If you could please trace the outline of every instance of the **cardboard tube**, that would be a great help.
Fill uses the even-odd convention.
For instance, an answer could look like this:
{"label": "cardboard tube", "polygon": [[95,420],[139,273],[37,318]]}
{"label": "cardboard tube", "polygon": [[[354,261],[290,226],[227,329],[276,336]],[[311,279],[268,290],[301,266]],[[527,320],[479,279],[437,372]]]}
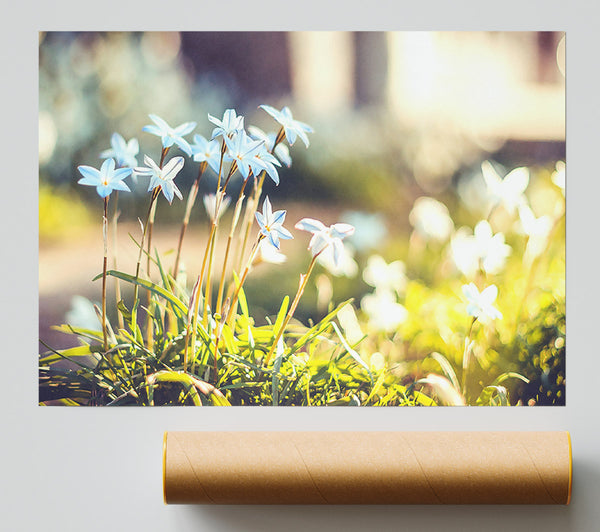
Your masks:
{"label": "cardboard tube", "polygon": [[570,435],[566,432],[167,432],[164,437],[163,476],[165,503],[194,504],[568,504],[570,499],[572,470]]}

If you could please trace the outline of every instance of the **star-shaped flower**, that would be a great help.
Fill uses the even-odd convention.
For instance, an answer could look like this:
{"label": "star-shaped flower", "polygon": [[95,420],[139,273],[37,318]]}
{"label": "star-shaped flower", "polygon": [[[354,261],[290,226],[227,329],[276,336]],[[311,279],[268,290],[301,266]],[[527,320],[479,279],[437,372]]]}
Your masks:
{"label": "star-shaped flower", "polygon": [[471,316],[482,321],[487,321],[495,319],[502,319],[502,314],[493,304],[497,298],[498,292],[496,285],[491,285],[486,288],[480,293],[474,282],[467,285],[463,285],[462,290],[468,301],[467,313]]}
{"label": "star-shaped flower", "polygon": [[194,143],[191,147],[194,162],[205,162],[217,173],[219,172],[221,151],[218,141],[214,140],[209,141],[201,135],[197,134],[194,137]]}
{"label": "star-shaped flower", "polygon": [[487,273],[497,274],[504,268],[507,258],[511,252],[511,247],[505,243],[504,233],[499,232],[494,235],[490,225],[486,220],[482,220],[475,227],[473,236],[469,234],[469,229],[465,227],[459,229],[451,239],[451,247],[452,257],[458,269],[467,276],[473,276],[480,267]]}
{"label": "star-shaped flower", "polygon": [[244,180],[248,179],[250,171],[258,167],[262,169],[266,169],[266,165],[259,159],[255,158],[264,142],[252,140],[243,130],[237,133],[234,138],[224,137],[228,149],[225,155],[225,159],[229,161],[233,161],[237,164],[237,168]]}
{"label": "star-shaped flower", "polygon": [[174,179],[184,165],[184,158],[180,156],[170,159],[161,169],[148,155],[144,155],[144,162],[147,167],[135,167],[134,172],[142,176],[147,176],[151,178],[148,189],[148,192],[160,186],[166,199],[171,203],[175,195],[180,199],[183,199],[181,192],[175,184]]}
{"label": "star-shaped flower", "polygon": [[527,261],[531,261],[542,253],[546,248],[553,225],[553,221],[550,216],[544,215],[537,218],[531,209],[525,205],[519,206],[519,215],[523,232],[529,237],[525,253],[525,257]]}
{"label": "star-shaped flower", "polygon": [[281,166],[280,162],[265,148],[264,144],[262,144],[250,164],[252,170],[255,175],[258,175],[264,169],[266,172],[276,185],[278,185],[280,180],[276,166]]}
{"label": "star-shaped flower", "polygon": [[313,234],[308,247],[314,257],[318,256],[327,246],[332,246],[333,250],[333,258],[335,266],[339,265],[343,254],[343,245],[342,240],[354,233],[355,229],[352,225],[344,223],[337,223],[328,227],[318,220],[309,218],[304,218],[295,225],[295,228],[301,230],[309,232]]}
{"label": "star-shaped flower", "polygon": [[111,148],[105,150],[100,154],[100,158],[114,158],[117,166],[133,168],[137,166],[138,164],[136,156],[139,152],[139,144],[136,138],[131,138],[128,143],[120,134],[115,132],[111,137]]}
{"label": "star-shaped flower", "polygon": [[395,261],[388,264],[380,255],[371,255],[368,260],[366,267],[363,272],[363,280],[368,284],[380,291],[395,291],[401,294],[405,289],[407,282],[405,271],[405,264],[400,260]]}
{"label": "star-shaped flower", "polygon": [[255,215],[260,228],[260,233],[269,239],[269,241],[275,248],[279,249],[279,239],[292,239],[293,237],[289,231],[283,227],[286,214],[286,210],[280,210],[273,213],[271,204],[267,196],[263,203],[263,213],[256,212]]}
{"label": "star-shaped flower", "polygon": [[77,167],[83,177],[77,182],[82,185],[95,186],[98,194],[103,198],[107,197],[113,190],[131,191],[123,181],[124,178],[131,174],[132,168],[120,168],[115,170],[115,160],[111,158],[105,160],[99,170],[89,166],[82,165]]}
{"label": "star-shaped flower", "polygon": [[287,106],[283,107],[280,111],[268,105],[262,105],[258,107],[261,108],[273,117],[284,129],[286,138],[291,147],[299,136],[308,149],[309,144],[309,140],[306,133],[313,133],[313,128],[304,123],[294,119],[290,110]]}
{"label": "star-shaped flower", "polygon": [[292,164],[292,160],[290,155],[288,146],[281,143],[274,147],[277,134],[273,132],[266,133],[256,126],[249,126],[248,130],[251,136],[256,140],[263,140],[265,143],[265,149],[272,153],[285,165],[289,168]]}
{"label": "star-shaped flower", "polygon": [[524,192],[529,183],[529,170],[525,167],[521,167],[514,169],[510,172],[502,179],[489,161],[484,161],[481,166],[484,179],[487,185],[491,198],[492,206],[502,204],[506,209],[509,214],[513,214],[516,209],[521,205],[525,204]]}
{"label": "star-shaped flower", "polygon": [[175,144],[185,153],[190,157],[192,153],[192,150],[188,142],[182,137],[190,133],[191,133],[196,126],[196,122],[186,122],[174,128],[170,126],[161,118],[155,115],[151,114],[149,116],[156,125],[146,125],[141,130],[160,137],[161,139],[163,148],[168,148]]}
{"label": "star-shaped flower", "polygon": [[243,130],[244,124],[244,117],[241,115],[237,116],[235,109],[227,109],[224,113],[222,121],[208,113],[208,120],[217,126],[217,127],[213,129],[212,136],[212,140],[220,136],[225,138],[233,135],[238,132]]}

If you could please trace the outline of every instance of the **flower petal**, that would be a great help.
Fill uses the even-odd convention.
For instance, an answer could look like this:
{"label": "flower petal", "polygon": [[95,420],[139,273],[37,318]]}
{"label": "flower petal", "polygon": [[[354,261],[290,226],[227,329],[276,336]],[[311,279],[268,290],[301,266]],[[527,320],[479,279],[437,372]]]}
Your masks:
{"label": "flower petal", "polygon": [[79,171],[84,177],[87,180],[91,180],[100,181],[100,171],[97,169],[90,166],[82,165],[77,167]]}
{"label": "flower petal", "polygon": [[342,239],[353,234],[354,234],[355,230],[354,226],[346,223],[336,223],[331,226],[331,233],[332,237]]}
{"label": "flower petal", "polygon": [[304,218],[298,222],[295,226],[295,228],[300,230],[307,231],[313,233],[324,231],[326,227],[323,223],[315,219],[309,218]]}
{"label": "flower petal", "polygon": [[177,156],[168,161],[164,167],[162,171],[162,175],[164,180],[168,181],[172,181],[184,166],[184,158],[180,156]]}

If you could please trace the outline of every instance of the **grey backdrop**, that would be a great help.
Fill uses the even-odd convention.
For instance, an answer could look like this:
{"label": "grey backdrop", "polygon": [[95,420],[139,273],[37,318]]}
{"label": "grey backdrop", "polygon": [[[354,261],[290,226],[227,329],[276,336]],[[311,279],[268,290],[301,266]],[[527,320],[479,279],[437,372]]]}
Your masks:
{"label": "grey backdrop", "polygon": [[[0,316],[1,334],[0,394],[2,407],[0,529],[10,531],[140,530],[219,531],[391,530],[588,531],[600,530],[600,454],[598,448],[599,319],[598,250],[600,179],[598,168],[598,47],[595,24],[598,12],[582,1],[472,1],[368,2],[321,2],[314,0],[293,3],[257,2],[196,3],[147,1],[130,4],[113,0],[87,4],[58,0],[45,4],[24,0],[6,5],[0,34],[2,61],[2,164],[0,199],[2,250]],[[37,85],[37,30],[301,29],[427,30],[567,30],[568,100],[567,353],[568,369],[567,406],[550,408],[312,409],[231,408],[111,409],[42,408],[37,406]],[[568,507],[390,507],[164,507],[161,489],[161,451],[163,430],[570,430],[574,449],[574,480],[572,504]]]}

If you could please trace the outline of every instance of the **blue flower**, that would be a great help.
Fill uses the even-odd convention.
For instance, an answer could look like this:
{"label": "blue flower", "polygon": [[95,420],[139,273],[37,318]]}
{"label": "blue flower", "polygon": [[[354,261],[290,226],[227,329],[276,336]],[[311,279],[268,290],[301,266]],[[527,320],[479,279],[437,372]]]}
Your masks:
{"label": "blue flower", "polygon": [[197,134],[194,137],[194,143],[191,147],[194,162],[205,162],[217,173],[219,172],[221,151],[218,141],[214,140],[209,141],[201,135]]}
{"label": "blue flower", "polygon": [[292,160],[290,155],[288,146],[281,143],[274,147],[277,135],[274,132],[266,133],[256,126],[249,126],[248,130],[253,139],[265,141],[265,148],[272,153],[284,164],[289,168],[292,164]]}
{"label": "blue flower", "polygon": [[286,210],[280,210],[273,213],[270,201],[266,196],[263,205],[263,213],[256,212],[255,215],[260,228],[260,233],[269,239],[269,241],[275,248],[279,249],[279,239],[292,239],[293,237],[289,231],[283,227],[286,214]]}
{"label": "blue flower", "polygon": [[217,127],[213,129],[212,136],[212,140],[220,136],[225,137],[223,138],[229,137],[242,130],[244,126],[244,117],[241,115],[237,116],[234,109],[227,109],[224,113],[222,121],[208,114],[208,120],[217,126]]}
{"label": "blue flower", "polygon": [[308,125],[302,122],[293,119],[290,109],[286,106],[280,111],[268,105],[261,105],[260,107],[273,117],[284,129],[286,138],[291,147],[298,136],[308,148],[309,144],[309,140],[306,133],[313,133],[313,129]]}
{"label": "blue flower", "polygon": [[327,227],[321,222],[317,220],[309,218],[304,218],[295,225],[295,228],[301,230],[309,232],[313,235],[309,243],[308,249],[311,251],[313,257],[317,256],[329,246],[333,247],[333,262],[336,267],[340,266],[344,251],[342,240],[354,233],[355,229],[352,225],[344,223],[337,223]]}
{"label": "blue flower", "polygon": [[183,137],[185,135],[191,133],[196,126],[196,122],[187,122],[180,125],[175,128],[170,127],[163,119],[155,115],[151,114],[149,116],[156,125],[146,125],[141,130],[160,137],[161,139],[163,148],[168,148],[175,144],[185,153],[189,156],[191,156],[192,152],[190,145]]}
{"label": "blue flower", "polygon": [[142,176],[147,176],[151,178],[149,185],[148,191],[154,190],[155,188],[160,186],[166,199],[171,203],[175,195],[180,199],[183,199],[181,192],[175,184],[174,179],[184,165],[184,158],[180,156],[170,159],[161,169],[149,156],[145,155],[143,160],[147,167],[135,167],[134,172]]}
{"label": "blue flower", "polygon": [[138,164],[136,156],[139,152],[139,144],[136,138],[131,138],[128,143],[120,134],[115,132],[111,137],[111,148],[101,152],[100,157],[104,159],[109,158],[114,158],[117,166],[133,168],[137,166]]}
{"label": "blue flower", "polygon": [[115,170],[115,160],[111,158],[105,160],[99,170],[89,166],[82,165],[77,167],[83,177],[77,182],[82,185],[96,186],[97,193],[103,198],[107,197],[113,190],[131,191],[123,181],[124,178],[131,174],[132,168],[120,168]]}
{"label": "blue flower", "polygon": [[254,174],[259,175],[260,171],[265,170],[267,174],[273,180],[276,185],[278,185],[280,180],[276,166],[281,166],[280,162],[267,150],[263,143],[260,147],[258,152],[250,163],[251,168]]}
{"label": "blue flower", "polygon": [[224,137],[228,150],[225,155],[226,160],[237,162],[237,168],[245,181],[249,176],[250,170],[259,167],[266,170],[266,165],[260,160],[255,158],[263,144],[263,141],[254,141],[242,130],[237,133],[234,138]]}

